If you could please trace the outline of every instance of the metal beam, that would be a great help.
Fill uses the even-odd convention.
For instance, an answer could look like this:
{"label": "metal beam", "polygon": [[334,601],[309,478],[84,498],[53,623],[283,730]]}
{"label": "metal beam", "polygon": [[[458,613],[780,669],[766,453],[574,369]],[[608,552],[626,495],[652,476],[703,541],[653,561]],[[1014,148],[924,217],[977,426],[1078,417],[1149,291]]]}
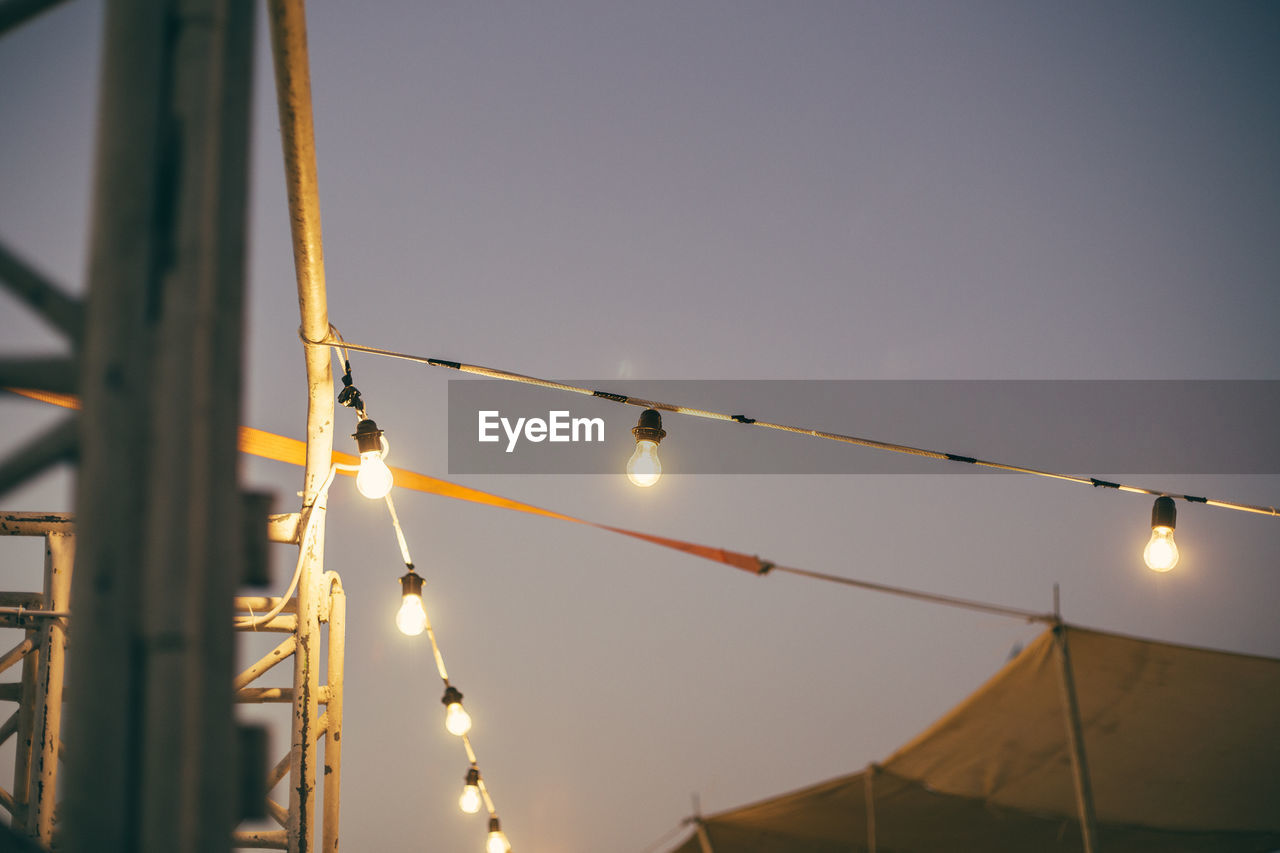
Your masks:
{"label": "metal beam", "polygon": [[[42,536],[48,533],[75,533],[74,516],[68,513],[26,512],[12,512],[0,514],[0,535]],[[14,604],[2,598],[7,593],[0,593],[0,604]]]}
{"label": "metal beam", "polygon": [[[56,329],[64,334],[77,346],[82,341],[84,329],[84,308],[81,301],[71,296],[27,263],[0,240],[0,283]],[[11,8],[20,5],[12,1],[0,3],[0,32],[5,28],[4,18]]]}
{"label": "metal beam", "polygon": [[0,658],[0,672],[3,672],[21,660],[36,647],[35,642],[29,638],[23,640],[12,649]]}
{"label": "metal beam", "polygon": [[[63,700],[67,639],[67,623],[61,619],[48,619],[39,632],[40,652],[33,738],[30,801],[26,826],[27,834],[47,847],[52,847]],[[76,537],[63,534],[50,534],[45,538],[46,550],[44,590],[48,606],[56,611],[69,608]]]}
{"label": "metal beam", "polygon": [[328,613],[328,633],[327,698],[325,715],[324,776],[322,835],[321,851],[334,853],[338,850],[340,819],[341,769],[346,601],[342,584],[336,573],[328,572],[324,578],[329,592]]}
{"label": "metal beam", "polygon": [[[279,597],[256,596],[244,596],[233,599],[233,607],[237,613],[251,616],[255,614],[261,615],[273,609],[280,601]],[[279,612],[287,614],[297,614],[297,604],[296,599],[288,599]]]}
{"label": "metal beam", "polygon": [[[37,691],[37,673],[40,655],[38,632],[29,627],[24,638],[36,648],[23,657],[20,682],[16,685],[19,693],[14,697],[19,703],[16,718],[16,735],[13,794],[9,810],[12,816],[11,825],[22,828],[26,825],[33,751],[33,732],[35,721],[35,699]],[[43,606],[44,596],[40,594],[38,600]]]}
{"label": "metal beam", "polygon": [[2,34],[66,0],[5,0],[0,3],[0,34]]}
{"label": "metal beam", "polygon": [[233,682],[233,688],[239,690],[245,687],[293,654],[296,644],[296,638],[292,636],[287,637],[271,651],[240,673]]}
{"label": "metal beam", "polygon": [[0,462],[0,496],[30,480],[54,464],[75,459],[78,452],[80,421],[78,413],[66,416],[53,427],[12,452],[7,458]]}
{"label": "metal beam", "polygon": [[15,710],[0,726],[0,745],[5,742],[16,733],[18,725],[18,718],[21,710]]}
{"label": "metal beam", "polygon": [[50,392],[62,394],[73,394],[77,392],[79,367],[75,359],[63,356],[52,356],[48,357],[0,358],[0,386]]}
{"label": "metal beam", "polygon": [[241,848],[288,850],[288,843],[285,830],[277,831],[239,832],[233,833],[233,842],[235,847]]}

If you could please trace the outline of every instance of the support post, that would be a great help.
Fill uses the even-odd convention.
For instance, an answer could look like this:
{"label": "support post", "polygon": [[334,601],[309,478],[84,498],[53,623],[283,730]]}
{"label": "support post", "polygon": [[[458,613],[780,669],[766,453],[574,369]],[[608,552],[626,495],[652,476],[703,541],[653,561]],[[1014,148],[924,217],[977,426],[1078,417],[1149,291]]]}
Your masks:
{"label": "support post", "polygon": [[15,716],[16,720],[16,733],[13,793],[13,807],[11,811],[11,826],[24,827],[26,823],[30,789],[38,666],[40,657],[39,630],[30,626],[25,633],[25,641],[35,647],[22,658],[19,703]]}
{"label": "support post", "polygon": [[[1074,782],[1078,813],[1082,833],[1084,853],[1097,853],[1098,849],[1096,822],[1092,789],[1083,737],[1083,732],[1069,651],[1066,625],[1059,619],[1053,627],[1055,647],[1059,664],[1061,694]],[[1056,592],[1055,588],[1055,612],[1056,608]]]}
{"label": "support post", "polygon": [[[308,385],[307,449],[303,488],[302,514],[320,512],[301,562],[298,599],[298,641],[295,654],[294,701],[288,843],[289,853],[310,853],[313,849],[316,695],[320,637],[317,617],[324,548],[324,495],[319,492],[331,465],[334,408],[331,356],[327,347],[303,346]],[[268,10],[297,287],[303,339],[322,341],[329,333],[305,15],[304,0],[269,0]]]}
{"label": "support post", "polygon": [[328,656],[326,677],[328,694],[326,713],[328,724],[325,729],[322,849],[326,853],[337,853],[339,840],[341,765],[346,602],[344,590],[336,573],[330,572],[325,574],[325,585],[329,594],[328,613]]}
{"label": "support post", "polygon": [[701,853],[714,853],[713,849],[706,831],[704,821],[698,816],[695,820],[695,827],[696,835],[698,839]]}
{"label": "support post", "polygon": [[[49,848],[52,844],[62,712],[62,704],[67,642],[67,622],[60,618],[45,619],[40,631],[38,686],[35,707],[35,727],[33,733],[30,801],[26,825],[27,834]],[[51,533],[45,536],[46,551],[44,593],[48,610],[64,611],[69,608],[76,539],[71,535]]]}
{"label": "support post", "polygon": [[[286,828],[289,853],[311,853],[314,849],[316,741],[315,729],[318,715],[319,685],[319,658],[321,639],[319,624],[319,578],[324,544],[324,515],[316,521],[302,557],[302,571],[297,590],[297,626],[294,665],[289,801],[289,824]],[[322,492],[310,512],[326,513],[325,496]]]}
{"label": "support post", "polygon": [[877,853],[877,835],[874,790],[874,779],[879,768],[873,763],[868,765],[864,775],[864,786],[867,838],[868,853]]}

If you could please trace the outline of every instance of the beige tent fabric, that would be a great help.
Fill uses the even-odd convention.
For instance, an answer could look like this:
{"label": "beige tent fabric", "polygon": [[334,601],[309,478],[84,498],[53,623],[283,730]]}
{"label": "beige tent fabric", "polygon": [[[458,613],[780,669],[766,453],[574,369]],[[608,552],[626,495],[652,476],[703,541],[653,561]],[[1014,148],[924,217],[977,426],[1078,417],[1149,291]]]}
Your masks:
{"label": "beige tent fabric", "polygon": [[[1280,847],[1280,661],[1171,645],[1076,628],[1066,628],[1099,824],[1101,851],[1187,851],[1271,851]],[[879,853],[925,853],[956,850],[1023,851],[1081,850],[1054,632],[1046,631],[984,686],[873,772],[874,816]],[[784,853],[868,850],[865,771],[705,819],[704,825],[714,853]],[[692,836],[676,853],[702,853],[699,841]]]}

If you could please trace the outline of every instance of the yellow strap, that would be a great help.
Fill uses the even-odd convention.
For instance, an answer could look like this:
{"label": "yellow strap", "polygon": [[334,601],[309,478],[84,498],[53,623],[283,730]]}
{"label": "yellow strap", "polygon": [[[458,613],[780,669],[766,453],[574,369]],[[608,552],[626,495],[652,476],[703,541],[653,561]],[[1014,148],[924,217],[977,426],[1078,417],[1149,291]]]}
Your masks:
{"label": "yellow strap", "polygon": [[[396,486],[407,489],[496,508],[506,509],[585,525],[637,539],[757,574],[766,568],[757,557],[740,553],[592,522],[401,468],[391,468]],[[239,450],[247,454],[299,466],[305,466],[306,446],[303,441],[248,427],[239,427]],[[10,392],[32,399],[67,408],[80,409],[80,401],[75,396],[25,389],[7,388]],[[332,455],[332,462],[352,465],[359,463],[356,456],[335,451]],[[354,475],[352,471],[341,471],[347,475]]]}

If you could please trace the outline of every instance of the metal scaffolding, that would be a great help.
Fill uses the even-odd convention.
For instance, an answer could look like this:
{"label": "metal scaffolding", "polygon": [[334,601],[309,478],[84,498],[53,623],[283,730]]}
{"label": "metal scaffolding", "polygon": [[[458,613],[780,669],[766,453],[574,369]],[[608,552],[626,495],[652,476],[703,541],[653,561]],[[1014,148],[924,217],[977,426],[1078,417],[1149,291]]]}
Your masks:
{"label": "metal scaffolding", "polygon": [[61,751],[62,712],[71,585],[76,540],[70,521],[64,516],[34,514],[0,516],[0,535],[43,536],[45,549],[43,590],[39,592],[0,592],[0,628],[23,630],[24,638],[0,658],[0,674],[21,663],[19,681],[0,684],[0,699],[18,703],[0,728],[0,743],[16,737],[12,792],[0,789],[0,804],[10,815],[9,827],[49,848],[54,837],[58,763]]}
{"label": "metal scaffolding", "polygon": [[[54,844],[58,766],[64,752],[61,736],[70,597],[75,548],[74,519],[66,513],[9,513],[0,515],[0,535],[43,537],[46,548],[43,592],[0,591],[0,628],[24,630],[24,638],[0,657],[0,674],[20,665],[20,680],[0,683],[0,701],[16,702],[17,707],[0,726],[0,744],[16,737],[12,792],[0,787],[0,804],[10,815],[9,827],[48,848]],[[237,629],[243,633],[260,632],[284,636],[275,647],[234,678],[235,701],[242,704],[291,703],[308,713],[307,728],[317,740],[323,738],[324,808],[320,829],[324,850],[338,849],[346,601],[339,575],[329,571],[319,578],[318,588],[282,603],[279,615],[262,625]],[[318,769],[313,763],[310,776],[295,785],[290,774],[294,752],[292,747],[264,776],[252,779],[260,767],[245,767],[236,782],[255,797],[253,817],[266,816],[280,825],[281,830],[236,832],[231,841],[239,848],[296,850],[310,844],[315,828],[291,821],[289,810],[270,798],[267,793],[288,778],[290,791],[298,787],[315,790]],[[327,639],[326,684],[315,683],[311,701],[299,701],[293,688],[254,686],[261,677],[289,659],[299,668],[295,650],[303,643],[317,647]],[[297,544],[298,514],[269,516],[267,530],[272,542]],[[237,597],[233,603],[237,616],[253,616],[277,608],[278,597]],[[299,609],[302,598],[317,602],[304,617]]]}

